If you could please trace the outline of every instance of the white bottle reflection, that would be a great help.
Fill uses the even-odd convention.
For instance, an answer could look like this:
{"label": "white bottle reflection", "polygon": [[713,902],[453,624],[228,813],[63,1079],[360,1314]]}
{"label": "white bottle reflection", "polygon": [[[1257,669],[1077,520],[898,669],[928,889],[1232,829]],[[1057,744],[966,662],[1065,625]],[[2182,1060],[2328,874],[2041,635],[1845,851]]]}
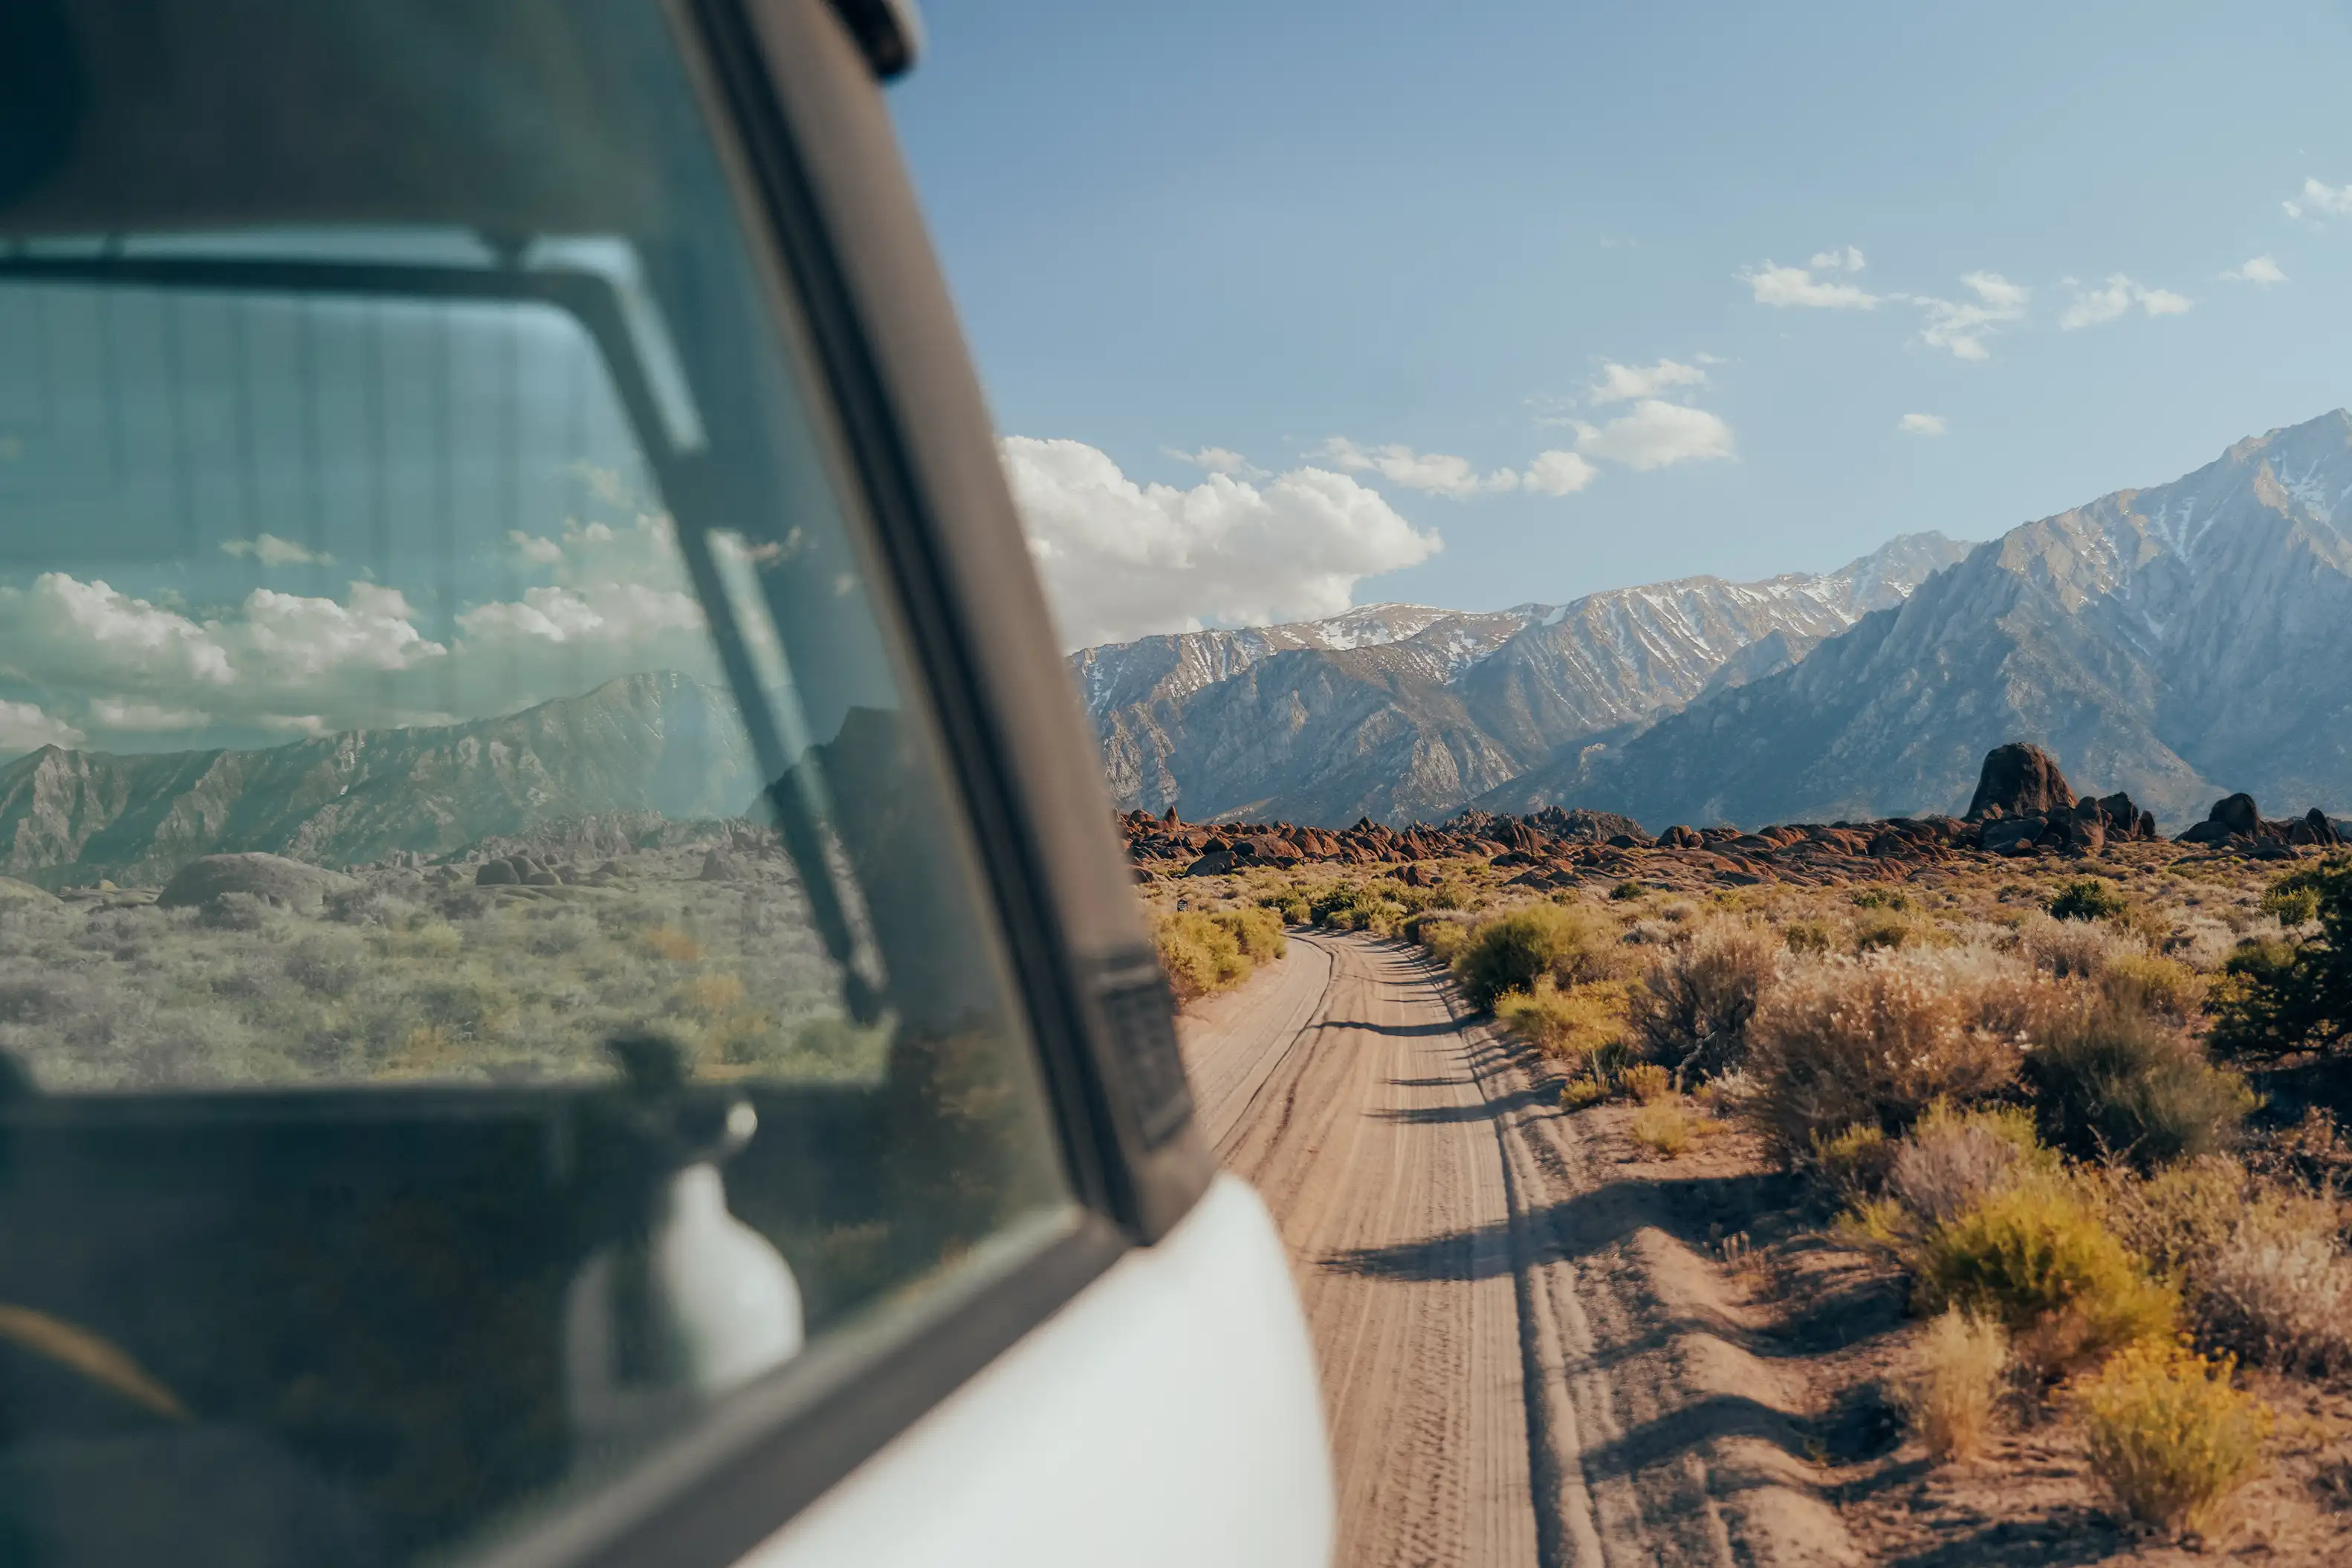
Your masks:
{"label": "white bottle reflection", "polygon": [[719,1163],[748,1143],[758,1124],[752,1106],[740,1100],[727,1109],[722,1136],[694,1159],[661,1176],[649,1202],[643,1236],[599,1248],[582,1265],[569,1289],[566,1312],[567,1394],[575,1433],[591,1442],[656,1425],[772,1371],[799,1352],[803,1342],[803,1308],[796,1279],[777,1248],[729,1211]]}

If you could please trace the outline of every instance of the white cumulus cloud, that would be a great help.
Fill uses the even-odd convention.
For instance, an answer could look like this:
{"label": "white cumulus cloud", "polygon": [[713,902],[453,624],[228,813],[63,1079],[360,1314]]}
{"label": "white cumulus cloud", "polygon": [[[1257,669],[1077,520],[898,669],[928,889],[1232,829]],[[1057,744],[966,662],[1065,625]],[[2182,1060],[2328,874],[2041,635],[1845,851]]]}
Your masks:
{"label": "white cumulus cloud", "polygon": [[1261,485],[1214,473],[1190,489],[1133,482],[1106,453],[1076,440],[1009,437],[1000,444],[1006,473],[1023,514],[1030,546],[1069,647],[1196,628],[1206,623],[1264,624],[1335,615],[1349,607],[1360,579],[1419,563],[1442,548],[1436,532],[1418,531],[1382,498],[1348,475],[1309,466],[1284,473]]}
{"label": "white cumulus cloud", "polygon": [[1897,430],[1906,434],[1939,437],[1947,433],[1947,421],[1943,416],[1926,413],[1906,413],[1899,417]]}
{"label": "white cumulus cloud", "polygon": [[98,697],[89,702],[88,720],[95,728],[113,731],[146,733],[169,732],[200,729],[213,722],[211,714],[192,709],[169,707],[148,700]]}
{"label": "white cumulus cloud", "polygon": [[1466,458],[1453,455],[1418,452],[1405,445],[1393,443],[1366,448],[1344,437],[1333,437],[1310,454],[1349,472],[1375,471],[1391,482],[1409,489],[1456,498],[1516,488],[1518,476],[1510,469],[1497,469],[1482,476]]}
{"label": "white cumulus cloud", "polygon": [[1755,303],[1777,307],[1874,310],[1881,300],[1856,283],[1833,274],[1858,272],[1864,264],[1860,251],[1850,247],[1843,251],[1825,251],[1811,258],[1808,267],[1780,266],[1768,258],[1759,266],[1747,268],[1735,276],[1750,287]]}
{"label": "white cumulus cloud", "polygon": [[315,552],[301,544],[261,531],[252,540],[235,539],[223,542],[220,549],[233,556],[256,559],[265,566],[299,564],[330,564],[334,557],[322,552]]}
{"label": "white cumulus cloud", "polygon": [[2191,301],[2172,290],[2145,287],[2123,273],[2110,275],[2102,284],[2087,289],[2077,286],[2074,299],[2061,317],[2058,326],[2065,331],[2116,321],[2137,306],[2148,317],[2181,313],[2190,309]]}
{"label": "white cumulus cloud", "polygon": [[37,703],[0,700],[0,756],[14,757],[52,744],[67,747],[79,746],[87,738],[81,731],[49,715]]}
{"label": "white cumulus cloud", "polygon": [[2332,187],[2314,177],[2306,177],[2298,197],[2282,202],[2283,209],[2290,218],[2303,219],[2313,215],[2343,216],[2352,213],[2352,184]]}
{"label": "white cumulus cloud", "polygon": [[2288,281],[2287,276],[2270,255],[2252,257],[2236,268],[2227,269],[2218,275],[2223,280],[2241,281],[2267,286]]}
{"label": "white cumulus cloud", "polygon": [[1960,281],[1972,298],[1950,300],[1929,296],[1904,295],[1899,298],[1922,309],[1925,318],[1919,336],[1923,343],[1946,350],[1962,360],[1981,361],[1990,357],[1984,340],[2000,328],[2024,319],[2030,290],[1995,273],[1977,271],[1961,275]]}
{"label": "white cumulus cloud", "polygon": [[1243,455],[1231,449],[1214,446],[1205,446],[1196,450],[1189,451],[1179,448],[1167,448],[1170,455],[1211,473],[1254,479],[1265,477],[1265,471],[1248,461]]}
{"label": "white cumulus cloud", "polygon": [[1590,402],[1599,405],[1653,397],[1675,386],[1706,384],[1706,372],[1696,366],[1664,359],[1649,366],[1631,366],[1605,361],[1600,376],[1590,393]]}
{"label": "white cumulus cloud", "polygon": [[394,586],[355,580],[340,598],[256,588],[237,601],[198,613],[61,573],[42,574],[27,587],[0,586],[0,677],[33,696],[55,722],[106,743],[110,735],[146,738],[216,727],[293,735],[486,716],[583,692],[622,674],[670,668],[712,679],[716,674],[699,604],[688,589],[667,518],[640,517],[635,526],[567,525],[549,568],[557,581],[461,608],[446,641],[425,634],[418,609]]}
{"label": "white cumulus cloud", "polygon": [[1578,452],[1638,470],[1653,469],[1682,461],[1727,458],[1735,456],[1732,431],[1726,422],[1711,412],[1652,398],[1637,401],[1630,412],[1601,426],[1576,425]]}
{"label": "white cumulus cloud", "polygon": [[1561,496],[1581,490],[1598,475],[1598,469],[1581,455],[1572,451],[1554,449],[1538,453],[1528,464],[1520,480],[1527,489],[1549,496]]}

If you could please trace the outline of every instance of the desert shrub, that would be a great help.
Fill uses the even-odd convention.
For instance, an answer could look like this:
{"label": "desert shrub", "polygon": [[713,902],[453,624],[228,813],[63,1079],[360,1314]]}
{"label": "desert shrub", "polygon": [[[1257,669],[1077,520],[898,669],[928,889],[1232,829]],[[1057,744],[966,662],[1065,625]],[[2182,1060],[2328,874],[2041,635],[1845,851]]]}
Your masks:
{"label": "desert shrub", "polygon": [[2208,1156],[2179,1163],[2142,1178],[2122,1169],[2112,1172],[2104,1207],[2110,1227],[2159,1275],[2181,1282],[2193,1297],[2197,1279],[2236,1231],[2255,1194],[2246,1170],[2229,1158]]}
{"label": "desert shrub", "polygon": [[354,886],[329,890],[322,896],[322,911],[325,918],[335,922],[349,924],[385,924],[394,915],[396,907],[378,883],[363,881]]}
{"label": "desert shrub", "polygon": [[1470,936],[1472,929],[1470,922],[1458,919],[1435,917],[1424,914],[1413,922],[1411,933],[1436,961],[1451,965]]}
{"label": "desert shrub", "polygon": [[2216,1044],[2231,1050],[2336,1049],[2352,1037],[2352,858],[2338,856],[2288,875],[2271,890],[2280,894],[2309,892],[2319,933],[2292,946],[2269,943],[2234,954],[2224,966],[2224,984],[2217,985],[2212,1004]]}
{"label": "desert shrub", "polygon": [[1201,911],[1180,911],[1157,917],[1154,927],[1154,942],[1162,966],[1180,1002],[1187,1001],[1237,984],[1250,973],[1250,963],[1233,932]]}
{"label": "desert shrub", "polygon": [[1587,1074],[1571,1077],[1564,1082],[1559,1092],[1559,1102],[1563,1110],[1572,1111],[1586,1109],[1608,1098],[1608,1088],[1597,1076]]}
{"label": "desert shrub", "polygon": [[558,909],[530,921],[521,944],[534,956],[544,958],[559,957],[569,954],[599,939],[600,930],[594,921],[576,912]]}
{"label": "desert shrub", "polygon": [[2319,889],[2312,883],[2292,875],[2266,888],[2257,903],[2260,910],[2276,920],[2283,928],[2297,927],[2317,921],[2319,910]]}
{"label": "desert shrub", "polygon": [[1627,1095],[1645,1104],[1663,1101],[1675,1093],[1674,1078],[1666,1069],[1654,1063],[1641,1063],[1626,1068],[1620,1077],[1621,1087]]}
{"label": "desert shrub", "polygon": [[1884,1185],[1887,1194],[1930,1226],[1950,1223],[1985,1199],[2012,1184],[2021,1170],[2047,1166],[2028,1119],[2012,1110],[1956,1112],[1945,1102],[1937,1100],[1891,1152]]}
{"label": "desert shrub", "polygon": [[2200,1331],[2210,1342],[2229,1347],[2248,1362],[2285,1371],[2328,1374],[2352,1368],[2352,1262],[2333,1230],[2331,1215],[2317,1225],[2295,1223],[2288,1209],[2253,1210],[2195,1273],[2191,1306]]}
{"label": "desert shrub", "polygon": [[[1322,889],[1309,900],[1309,913],[1316,924],[1333,930],[1367,931],[1386,935],[1402,922],[1409,912],[1405,906],[1371,887],[1361,888],[1340,884]],[[1400,890],[1399,885],[1391,881],[1375,886]]]}
{"label": "desert shrub", "polygon": [[1852,1199],[1879,1192],[1884,1186],[1898,1145],[1874,1122],[1852,1125],[1830,1136],[1816,1135],[1811,1147],[1811,1165],[1818,1175],[1836,1192]]}
{"label": "desert shrub", "polygon": [[1911,908],[1909,897],[1899,889],[1882,888],[1872,888],[1857,891],[1850,896],[1850,901],[1855,908],[1903,911]]}
{"label": "desert shrub", "polygon": [[2179,1303],[2174,1291],[2154,1280],[2072,1184],[2053,1175],[2021,1180],[1992,1193],[1949,1222],[1928,1231],[1913,1259],[1918,1300],[1931,1311],[1956,1306],[2000,1320],[2027,1360],[2049,1375],[2062,1373],[2124,1345],[2174,1331]]}
{"label": "desert shrub", "polygon": [[1915,936],[1915,924],[1908,915],[1901,911],[1883,909],[1865,910],[1853,924],[1852,933],[1853,944],[1857,954],[1864,954],[1877,951],[1901,948]]}
{"label": "desert shrub", "polygon": [[1834,936],[1830,927],[1822,921],[1812,919],[1801,919],[1786,922],[1781,928],[1782,940],[1789,952],[1801,955],[1816,955],[1825,953],[1834,945]]}
{"label": "desert shrub", "polygon": [[2108,919],[2107,924],[2121,936],[2143,944],[2152,950],[2160,949],[2171,937],[2174,924],[2167,915],[2147,904],[2133,901],[2123,910]]}
{"label": "desert shrub", "polygon": [[684,963],[698,962],[701,955],[701,945],[691,933],[672,925],[664,924],[656,927],[646,932],[645,940],[647,947],[654,955],[667,962]]}
{"label": "desert shrub", "polygon": [[2231,1160],[2209,1156],[2159,1172],[2145,1180],[2115,1174],[2105,1205],[2111,1228],[2162,1275],[2178,1282],[2200,1342],[2227,1349],[2245,1362],[2294,1371],[2327,1373],[2352,1367],[2352,1264],[2338,1237],[2339,1215],[2330,1196],[2313,1195],[2271,1179],[2257,1179]]}
{"label": "desert shrub", "polygon": [[1916,1364],[1897,1387],[1897,1401],[1931,1455],[1939,1460],[1967,1460],[1979,1453],[1994,1426],[2009,1356],[2009,1337],[1998,1320],[1972,1315],[1955,1306],[1935,1319],[1920,1340]]}
{"label": "desert shrub", "polygon": [[2095,980],[2102,996],[2117,1008],[2141,1011],[2184,1026],[2199,1016],[2210,987],[2206,978],[2179,960],[2142,952],[2125,952],[2110,957]]}
{"label": "desert shrub", "polygon": [[39,1023],[61,1012],[68,1003],[66,988],[54,979],[43,976],[13,976],[0,982],[0,1023]]}
{"label": "desert shrub", "polygon": [[2102,1003],[2081,1008],[2053,1025],[2025,1063],[2043,1134],[2053,1145],[2082,1157],[2124,1156],[2143,1169],[2221,1151],[2233,1143],[2241,1122],[2255,1103],[2242,1077],[2210,1065],[2193,1038],[2137,1009]]}
{"label": "desert shrub", "polygon": [[1637,880],[1624,880],[1612,887],[1609,896],[1612,901],[1630,901],[1641,899],[1651,890],[1646,885]]}
{"label": "desert shrub", "polygon": [[1497,1018],[1515,1035],[1553,1056],[1580,1059],[1621,1040],[1624,1035],[1629,987],[1622,982],[1600,982],[1562,991],[1548,973],[1538,977],[1531,991],[1507,993],[1493,1005]]}
{"label": "desert shrub", "polygon": [[1628,1132],[1636,1143],[1664,1159],[1678,1158],[1693,1147],[1701,1130],[1696,1119],[1678,1102],[1670,1099],[1645,1099],[1628,1121]]}
{"label": "desert shrub", "polygon": [[1686,940],[1665,946],[1649,962],[1626,1018],[1643,1054],[1683,1075],[1716,1075],[1739,1065],[1745,1055],[1747,1028],[1761,997],[1776,973],[1781,946],[1768,926],[1734,920],[1717,920],[1698,927]]}
{"label": "desert shrub", "polygon": [[2121,915],[2128,907],[2129,901],[2115,883],[2101,878],[2082,878],[2067,883],[2045,905],[2048,914],[2060,921],[2097,921]]}
{"label": "desert shrub", "polygon": [[270,907],[265,900],[251,893],[233,891],[222,894],[201,907],[199,916],[201,923],[215,930],[245,933],[259,932],[270,924]]}
{"label": "desert shrub", "polygon": [[2168,1341],[2153,1341],[2123,1349],[2084,1387],[2081,1397],[2091,1468],[2132,1520],[2171,1531],[2209,1531],[2231,1494],[2263,1471],[2262,1448],[2273,1421],[2267,1406],[2233,1386],[2229,1359],[2209,1360]]}
{"label": "desert shrub", "polygon": [[1233,935],[1241,952],[1255,963],[1281,958],[1286,951],[1286,937],[1280,920],[1275,912],[1258,907],[1214,912],[1210,918]]}
{"label": "desert shrub", "polygon": [[2043,914],[2028,918],[2018,929],[2018,950],[2034,967],[2060,978],[2095,979],[2123,956],[2143,954],[2146,949],[2134,939],[2124,936],[2107,922],[2084,920],[2059,920]]}
{"label": "desert shrub", "polygon": [[341,996],[349,994],[362,979],[362,965],[358,952],[341,942],[330,942],[314,937],[297,942],[285,954],[284,964],[288,978],[306,990],[325,996]]}
{"label": "desert shrub", "polygon": [[1613,924],[1591,910],[1548,904],[1523,906],[1477,924],[1454,956],[1453,966],[1465,996],[1475,1008],[1488,1009],[1507,992],[1530,990],[1538,975],[1549,974],[1559,984],[1570,985],[1617,977],[1624,965]]}
{"label": "desert shrub", "polygon": [[1287,924],[1299,925],[1310,923],[1311,909],[1307,896],[1298,890],[1291,889],[1262,896],[1258,901],[1260,907],[1273,910]]}
{"label": "desert shrub", "polygon": [[1756,1082],[1742,1109],[1789,1163],[1801,1163],[1814,1142],[1861,1122],[1899,1134],[1939,1097],[1964,1105],[2003,1087],[2016,1076],[2022,1040],[2053,1005],[2050,987],[2015,961],[1978,948],[1876,953],[1862,959],[1827,958],[1796,967],[1769,991],[1748,1026],[1748,1068]]}

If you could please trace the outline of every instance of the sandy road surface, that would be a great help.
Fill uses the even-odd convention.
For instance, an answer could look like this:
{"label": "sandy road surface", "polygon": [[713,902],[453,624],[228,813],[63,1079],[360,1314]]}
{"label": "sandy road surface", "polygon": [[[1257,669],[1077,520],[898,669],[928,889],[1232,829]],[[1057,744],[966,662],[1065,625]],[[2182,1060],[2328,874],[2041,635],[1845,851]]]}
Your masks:
{"label": "sandy road surface", "polygon": [[1372,938],[1294,935],[1288,958],[1240,990],[1194,1008],[1181,1030],[1200,1115],[1223,1162],[1264,1194],[1287,1241],[1316,1343],[1333,1441],[1339,1501],[1339,1564],[1721,1565],[1843,1561],[1831,1542],[1791,1551],[1769,1516],[1790,1500],[1753,1435],[1773,1412],[1740,1392],[1741,1369],[1706,1366],[1724,1346],[1674,1289],[1696,1267],[1653,1223],[1654,1189],[1598,1174],[1570,1121],[1483,1029],[1466,1027],[1451,988],[1418,952]]}

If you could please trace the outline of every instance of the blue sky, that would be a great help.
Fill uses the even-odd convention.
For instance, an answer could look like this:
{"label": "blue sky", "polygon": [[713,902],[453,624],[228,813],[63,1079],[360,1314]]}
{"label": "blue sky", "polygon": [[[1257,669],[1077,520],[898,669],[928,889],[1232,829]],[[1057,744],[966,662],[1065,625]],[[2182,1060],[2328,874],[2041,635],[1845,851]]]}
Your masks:
{"label": "blue sky", "polygon": [[[1930,528],[1977,540],[2117,488],[2162,481],[2210,460],[2233,439],[2352,402],[2351,20],[2342,5],[1832,6],[1505,5],[934,0],[929,57],[891,99],[1002,431],[1017,437],[1015,488],[1060,531],[1042,549],[1057,595],[1107,604],[1094,636],[1328,608],[1335,594],[1485,608],[1705,571],[1738,578],[1833,565],[1899,532]],[[1413,488],[1449,471],[1377,450],[1465,458],[1463,496]],[[1178,453],[1208,447],[1253,464],[1213,487]],[[1596,402],[1607,364],[1648,370],[1668,370]],[[1345,477],[1348,491],[1282,480],[1305,468]],[[2260,257],[2283,281],[2224,278]],[[1904,415],[1933,416],[1942,435],[1906,433]],[[1143,550],[1129,536],[1164,523],[1177,533]],[[1130,499],[1113,479],[1175,488]]]}

